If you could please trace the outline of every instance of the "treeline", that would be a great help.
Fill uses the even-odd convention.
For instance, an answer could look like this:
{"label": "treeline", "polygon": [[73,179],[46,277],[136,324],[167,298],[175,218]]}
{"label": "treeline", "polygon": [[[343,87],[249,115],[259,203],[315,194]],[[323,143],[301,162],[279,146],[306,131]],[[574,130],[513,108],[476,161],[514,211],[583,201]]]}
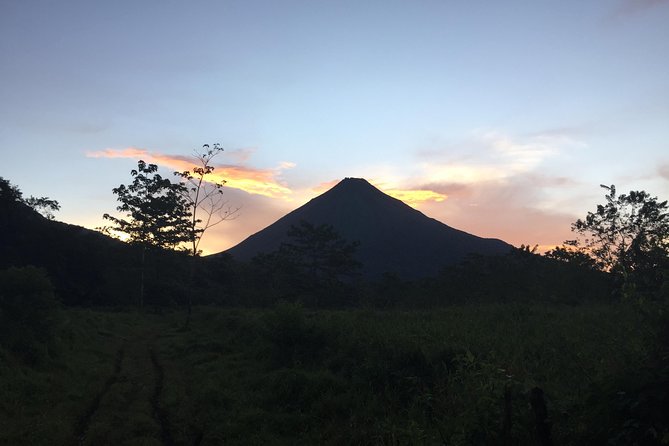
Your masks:
{"label": "treeline", "polygon": [[[121,242],[95,231],[54,221],[39,214],[33,197],[26,201],[16,186],[3,179],[0,183],[0,240],[2,248],[0,270],[15,266],[33,266],[45,269],[61,302],[67,305],[102,306],[182,306],[190,303],[257,307],[268,306],[280,301],[298,302],[308,307],[333,308],[360,306],[387,308],[421,308],[455,304],[495,302],[548,302],[566,304],[615,301],[621,299],[666,300],[669,292],[668,230],[667,203],[640,192],[617,196],[613,186],[607,188],[607,203],[574,224],[575,232],[589,236],[586,242],[572,241],[543,255],[524,245],[503,256],[471,256],[460,264],[446,267],[435,277],[406,280],[390,272],[380,277],[364,277],[355,256],[357,243],[344,240],[329,226],[303,222],[288,233],[288,240],[276,252],[260,255],[247,263],[237,262],[226,254],[204,257],[154,244]],[[41,198],[41,203],[58,204],[52,200]]]}

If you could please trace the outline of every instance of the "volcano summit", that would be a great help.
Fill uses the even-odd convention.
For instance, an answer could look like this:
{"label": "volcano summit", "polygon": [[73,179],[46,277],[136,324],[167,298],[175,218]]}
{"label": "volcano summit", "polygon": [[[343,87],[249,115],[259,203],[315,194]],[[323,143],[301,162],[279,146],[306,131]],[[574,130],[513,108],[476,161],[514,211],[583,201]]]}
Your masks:
{"label": "volcano summit", "polygon": [[451,227],[425,215],[402,202],[382,192],[362,178],[345,178],[331,189],[281,218],[274,223],[226,251],[236,259],[246,261],[260,253],[268,253],[278,249],[282,242],[288,241],[287,233],[292,225],[297,226],[303,220],[315,225],[330,224],[344,239],[360,242],[356,256],[363,266],[362,271],[365,276],[374,277],[386,272],[393,272],[404,278],[415,278],[436,275],[443,267],[460,262],[469,254],[500,255],[510,251],[512,246],[498,239],[482,238]]}

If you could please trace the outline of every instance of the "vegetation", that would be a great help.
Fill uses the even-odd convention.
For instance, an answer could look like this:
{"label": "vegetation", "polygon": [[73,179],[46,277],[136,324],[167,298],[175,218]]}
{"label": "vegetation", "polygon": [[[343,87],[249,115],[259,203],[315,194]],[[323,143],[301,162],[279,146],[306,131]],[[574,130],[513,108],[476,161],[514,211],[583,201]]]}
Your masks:
{"label": "vegetation", "polygon": [[54,212],[60,210],[60,206],[57,201],[46,197],[37,197],[31,196],[27,198],[24,198],[22,193],[19,189],[4,178],[0,177],[0,208],[4,210],[15,203],[21,203],[28,206],[49,220],[54,220]]}
{"label": "vegetation", "polygon": [[[656,445],[669,428],[658,409],[663,405],[659,386],[667,383],[667,371],[655,367],[660,354],[649,341],[660,335],[661,321],[629,306],[597,304],[575,307],[543,305],[500,304],[459,306],[429,311],[377,311],[373,310],[309,311],[296,304],[282,303],[268,310],[196,308],[192,330],[181,331],[179,314],[169,312],[159,315],[66,310],[66,324],[59,329],[60,354],[38,368],[18,363],[11,352],[3,350],[0,375],[4,396],[0,409],[4,423],[0,441],[11,444],[66,444],[81,437],[84,444],[123,444],[130,441],[161,445],[166,435],[175,444],[387,444],[500,444],[505,441],[521,444],[538,444],[534,414],[529,405],[532,389],[542,388],[552,425],[551,434],[556,444],[632,444],[656,435]],[[509,395],[511,405],[505,406],[505,395]],[[504,427],[508,409],[510,423]]]}
{"label": "vegetation", "polygon": [[[213,180],[212,176],[215,169],[211,161],[219,154],[223,152],[223,148],[218,144],[204,144],[201,151],[195,151],[195,159],[197,164],[191,171],[175,172],[175,174],[183,180],[183,197],[187,202],[190,213],[190,218],[188,230],[189,254],[194,257],[201,254],[199,247],[200,241],[207,230],[227,219],[234,217],[239,209],[229,206],[227,201],[222,197],[225,180]],[[200,217],[201,213],[205,216]]]}
{"label": "vegetation", "polygon": [[576,248],[575,252],[564,247],[551,251],[550,256],[557,259],[576,262],[596,267],[608,272],[613,276],[621,295],[626,298],[638,296],[665,299],[667,295],[669,282],[669,207],[666,200],[662,202],[644,191],[631,191],[627,194],[617,195],[615,185],[602,187],[609,192],[605,196],[606,204],[597,206],[596,212],[588,212],[586,219],[578,219],[572,226],[572,230],[584,239],[567,240],[566,245]]}
{"label": "vegetation", "polygon": [[[201,151],[195,150],[195,157],[197,164],[191,171],[174,172],[175,175],[181,178],[184,192],[183,197],[187,202],[190,213],[187,235],[188,244],[186,250],[191,257],[189,280],[190,289],[187,295],[187,310],[188,318],[185,326],[189,325],[192,312],[194,289],[196,285],[196,259],[201,253],[199,246],[203,236],[208,229],[228,219],[233,218],[239,209],[230,207],[224,198],[222,190],[225,180],[216,181],[212,178],[215,168],[212,164],[212,160],[218,155],[223,152],[223,148],[218,144],[204,144]],[[204,214],[203,219],[199,216]]]}
{"label": "vegetation", "polygon": [[[345,303],[347,295],[353,293],[350,285],[357,276],[356,274],[361,265],[354,257],[358,243],[345,241],[330,225],[315,225],[303,220],[299,226],[291,226],[288,232],[289,242],[282,243],[277,251],[269,254],[262,254],[253,259],[251,269],[245,272],[249,277],[249,282],[253,282],[253,276],[262,277],[262,288],[270,292],[274,299],[297,299],[310,305],[325,305],[329,302]],[[248,293],[247,298],[253,299]]]}
{"label": "vegetation", "polygon": [[109,214],[104,214],[104,219],[111,221],[114,226],[102,228],[103,232],[120,237],[125,237],[129,243],[138,246],[141,252],[139,306],[143,308],[144,300],[146,257],[147,252],[150,248],[173,249],[182,243],[190,240],[188,219],[191,215],[184,196],[185,187],[180,183],[174,183],[157,173],[158,166],[154,164],[146,164],[143,160],[139,160],[137,169],[130,170],[134,181],[129,185],[122,185],[112,190],[121,204],[116,209],[125,214],[125,217],[115,217]]}
{"label": "vegetation", "polygon": [[[324,444],[397,445],[401,444],[656,445],[669,443],[669,320],[666,295],[666,204],[643,193],[616,196],[614,187],[608,188],[607,203],[574,227],[603,234],[612,227],[637,231],[614,249],[618,261],[605,266],[593,244],[567,245],[540,257],[529,245],[497,257],[474,256],[429,278],[406,282],[392,273],[372,282],[356,275],[355,245],[339,237],[331,227],[306,224],[291,228],[291,242],[247,265],[223,256],[199,261],[196,281],[190,281],[196,265],[174,251],[157,249],[144,266],[149,287],[147,311],[135,312],[127,277],[137,272],[129,245],[40,217],[22,201],[19,189],[6,182],[2,186],[0,241],[6,253],[0,267],[0,444],[164,444]],[[186,331],[176,309],[193,303],[193,325]],[[142,165],[133,176],[146,175],[147,187],[155,180],[153,166]]]}
{"label": "vegetation", "polygon": [[113,226],[104,228],[106,232],[113,234],[122,234],[127,238],[128,242],[138,244],[144,247],[154,247],[171,249],[188,240],[188,220],[191,215],[184,196],[184,186],[180,183],[174,183],[157,173],[158,166],[154,164],[147,164],[141,159],[136,169],[131,170],[132,184],[122,185],[112,190],[121,204],[116,208],[126,217],[115,217],[109,214],[104,214],[104,218],[112,222]]}
{"label": "vegetation", "polygon": [[13,267],[0,272],[0,343],[19,356],[29,364],[34,364],[42,361],[52,353],[55,346],[53,339],[54,334],[60,319],[59,303],[55,298],[53,286],[45,271],[34,267],[27,267],[19,268]]}

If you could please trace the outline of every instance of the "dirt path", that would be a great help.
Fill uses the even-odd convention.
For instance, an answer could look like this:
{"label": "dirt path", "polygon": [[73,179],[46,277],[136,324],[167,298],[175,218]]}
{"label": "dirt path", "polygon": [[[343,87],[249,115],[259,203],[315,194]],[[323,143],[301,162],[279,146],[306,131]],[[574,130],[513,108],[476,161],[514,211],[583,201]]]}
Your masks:
{"label": "dirt path", "polygon": [[102,398],[108,393],[113,384],[117,381],[121,371],[124,357],[124,351],[122,346],[117,353],[113,374],[109,377],[100,393],[96,395],[84,414],[79,420],[75,429],[75,445],[81,445],[85,444],[86,433],[90,425],[91,420],[99,408]]}
{"label": "dirt path", "polygon": [[94,399],[85,414],[81,417],[76,429],[75,444],[80,446],[89,445],[109,445],[136,444],[174,446],[168,418],[161,406],[161,400],[164,389],[164,372],[160,364],[159,358],[152,346],[152,336],[140,335],[125,343],[118,353],[113,374],[107,381],[103,389]]}
{"label": "dirt path", "polygon": [[173,446],[174,444],[170,431],[169,421],[165,412],[161,407],[160,399],[163,390],[164,376],[164,372],[157,358],[155,351],[151,348],[150,352],[150,356],[154,369],[155,383],[154,392],[151,399],[151,403],[153,410],[154,419],[158,422],[160,426],[162,442],[164,446]]}

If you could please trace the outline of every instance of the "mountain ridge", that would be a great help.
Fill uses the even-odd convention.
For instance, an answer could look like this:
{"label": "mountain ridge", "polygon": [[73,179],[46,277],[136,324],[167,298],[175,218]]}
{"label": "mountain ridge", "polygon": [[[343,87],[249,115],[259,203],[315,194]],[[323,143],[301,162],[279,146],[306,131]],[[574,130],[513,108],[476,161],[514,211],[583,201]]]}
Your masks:
{"label": "mountain ridge", "polygon": [[260,253],[268,253],[278,249],[282,242],[287,241],[287,231],[302,220],[315,224],[330,224],[344,239],[361,242],[356,255],[363,265],[363,274],[367,276],[379,276],[386,272],[393,272],[404,278],[414,278],[436,275],[442,268],[459,262],[470,254],[497,255],[509,252],[512,246],[498,239],[482,238],[454,228],[424,214],[401,201],[384,193],[363,179],[349,177],[341,181],[332,188],[282,217],[264,229],[252,235],[237,245],[225,251],[238,260],[247,261]]}

